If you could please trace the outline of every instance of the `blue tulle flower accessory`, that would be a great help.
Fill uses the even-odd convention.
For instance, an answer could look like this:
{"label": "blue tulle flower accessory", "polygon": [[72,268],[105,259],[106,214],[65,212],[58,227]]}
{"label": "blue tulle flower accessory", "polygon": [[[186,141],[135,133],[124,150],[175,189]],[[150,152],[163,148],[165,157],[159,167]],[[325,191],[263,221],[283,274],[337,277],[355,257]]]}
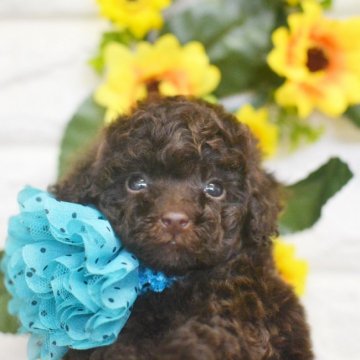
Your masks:
{"label": "blue tulle flower accessory", "polygon": [[20,331],[31,333],[27,354],[30,360],[41,359],[60,359],[69,348],[86,349],[107,345],[114,342],[130,315],[132,307],[138,295],[148,291],[160,292],[171,285],[176,279],[140,266],[136,257],[123,248],[120,240],[115,234],[110,224],[100,212],[92,207],[56,200],[51,194],[27,186],[19,195],[20,214],[11,218],[9,224],[8,236],[2,268],[5,274],[5,284],[12,297],[9,306],[9,312],[19,318],[21,325]]}

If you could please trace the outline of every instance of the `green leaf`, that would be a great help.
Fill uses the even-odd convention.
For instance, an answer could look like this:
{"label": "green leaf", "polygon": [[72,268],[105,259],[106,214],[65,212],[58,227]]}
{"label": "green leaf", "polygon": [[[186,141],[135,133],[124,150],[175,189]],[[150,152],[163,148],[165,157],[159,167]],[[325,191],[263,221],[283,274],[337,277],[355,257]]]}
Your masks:
{"label": "green leaf", "polygon": [[104,55],[106,46],[110,43],[115,42],[123,44],[127,46],[131,43],[134,39],[130,32],[126,31],[112,31],[103,33],[96,55],[88,61],[90,65],[97,73],[101,74],[104,70],[105,62]]}
{"label": "green leaf", "polygon": [[88,147],[92,142],[103,126],[103,122],[105,111],[106,110],[95,103],[92,96],[89,96],[78,109],[68,124],[62,139],[59,160],[58,176],[61,177],[71,166],[74,161],[80,155],[85,152]]}
{"label": "green leaf", "polygon": [[218,66],[222,74],[222,80],[216,92],[216,96],[226,96],[243,91],[275,85],[278,80],[276,76],[267,66],[266,57],[271,48],[271,33],[285,15],[285,7],[283,1],[269,0],[199,0],[193,2],[191,6],[180,12],[176,13],[167,20],[163,33],[172,32],[184,43],[194,40],[200,41],[204,45],[212,64]]}
{"label": "green leaf", "polygon": [[281,138],[289,142],[290,150],[296,150],[300,145],[317,141],[324,132],[324,128],[319,126],[315,126],[310,122],[300,118],[296,110],[290,108],[284,109],[275,107],[273,110],[274,114],[274,121],[280,130]]}
{"label": "green leaf", "polygon": [[325,9],[330,9],[333,5],[333,0],[321,0],[320,2],[321,6]]}
{"label": "green leaf", "polygon": [[[7,291],[4,285],[4,276],[2,272],[0,272],[0,332],[11,333],[16,333],[17,329],[19,328],[19,324],[16,318],[12,316],[8,313],[7,306],[9,301],[11,297]],[[1,251],[0,250],[0,263],[5,252]]]}
{"label": "green leaf", "polygon": [[312,173],[306,178],[294,184],[287,187],[288,197],[286,207],[280,219],[280,234],[286,234],[300,231],[311,227],[320,218],[322,209],[328,200],[332,197],[351,179],[353,175],[347,164],[343,162],[338,158],[331,158],[327,163]]}
{"label": "green leaf", "polygon": [[360,128],[360,105],[356,105],[351,107],[346,111],[345,116],[355,125]]}

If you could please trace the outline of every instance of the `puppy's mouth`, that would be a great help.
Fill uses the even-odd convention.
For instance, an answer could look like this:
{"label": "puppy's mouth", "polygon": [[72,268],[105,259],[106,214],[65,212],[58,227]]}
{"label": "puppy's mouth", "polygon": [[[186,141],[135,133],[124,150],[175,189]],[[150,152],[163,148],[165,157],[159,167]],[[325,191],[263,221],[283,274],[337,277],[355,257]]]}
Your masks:
{"label": "puppy's mouth", "polygon": [[163,272],[168,275],[184,275],[190,271],[195,270],[201,266],[200,244],[205,241],[200,239],[194,230],[190,230],[182,232],[169,232],[155,226],[150,229],[138,229],[127,232],[120,232],[124,246],[138,258],[141,264],[154,270]]}
{"label": "puppy's mouth", "polygon": [[125,221],[117,224],[116,230],[122,240],[123,244],[127,250],[133,253],[139,260],[141,264],[154,270],[163,272],[168,275],[185,275],[190,272],[206,268],[215,264],[222,245],[223,231],[219,219],[214,217],[192,216],[180,211],[168,211],[160,215],[156,214],[143,216],[128,216]]}
{"label": "puppy's mouth", "polygon": [[186,233],[176,232],[172,233],[164,232],[157,235],[156,245],[160,247],[169,247],[173,249],[179,249],[179,250],[187,248],[195,241],[196,241],[196,235],[192,232]]}

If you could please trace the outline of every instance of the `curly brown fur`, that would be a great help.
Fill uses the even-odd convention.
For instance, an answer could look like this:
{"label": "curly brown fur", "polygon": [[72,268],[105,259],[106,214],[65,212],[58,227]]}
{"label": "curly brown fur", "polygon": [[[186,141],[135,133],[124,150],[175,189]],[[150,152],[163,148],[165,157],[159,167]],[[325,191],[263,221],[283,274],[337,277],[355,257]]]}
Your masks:
{"label": "curly brown fur", "polygon": [[[106,215],[127,248],[135,254],[145,265],[168,274],[184,276],[174,286],[161,293],[149,293],[138,298],[130,318],[115,344],[84,352],[70,350],[66,359],[125,360],[233,360],[313,360],[308,330],[302,308],[292,290],[279,277],[273,264],[271,238],[276,232],[276,222],[279,209],[278,185],[273,178],[262,170],[256,144],[247,127],[240,124],[221,107],[198,101],[177,97],[142,104],[129,116],[120,118],[105,130],[98,144],[71,174],[53,188],[57,197],[63,200],[95,205]],[[224,194],[205,193],[203,188],[210,182],[224,188]],[[145,182],[148,186],[134,191],[129,184],[136,176]]]}

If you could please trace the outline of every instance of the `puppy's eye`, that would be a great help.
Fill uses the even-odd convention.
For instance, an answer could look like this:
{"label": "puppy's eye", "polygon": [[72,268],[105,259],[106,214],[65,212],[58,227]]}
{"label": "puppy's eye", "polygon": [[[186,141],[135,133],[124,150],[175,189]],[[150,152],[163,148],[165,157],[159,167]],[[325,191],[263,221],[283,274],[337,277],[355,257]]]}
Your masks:
{"label": "puppy's eye", "polygon": [[208,195],[212,197],[217,198],[221,197],[224,193],[224,189],[221,183],[220,183],[216,181],[210,181],[204,188],[204,192]]}
{"label": "puppy's eye", "polygon": [[148,184],[146,180],[143,176],[139,175],[134,175],[130,177],[127,182],[127,186],[130,191],[137,192],[146,189],[148,186]]}

